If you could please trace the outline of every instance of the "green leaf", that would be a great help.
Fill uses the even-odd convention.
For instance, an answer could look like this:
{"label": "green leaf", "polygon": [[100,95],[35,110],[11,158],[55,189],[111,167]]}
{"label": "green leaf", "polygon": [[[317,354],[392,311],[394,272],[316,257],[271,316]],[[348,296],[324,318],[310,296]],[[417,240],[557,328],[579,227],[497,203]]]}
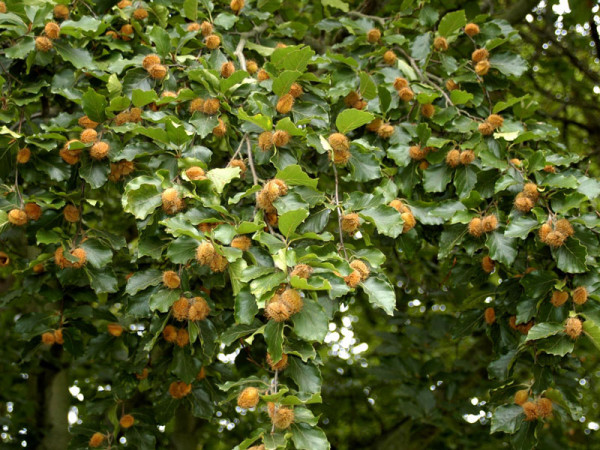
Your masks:
{"label": "green leaf", "polygon": [[561,270],[568,273],[582,273],[588,270],[586,265],[587,249],[576,239],[570,236],[562,246],[556,249],[552,249],[553,256],[557,263],[557,267]]}
{"label": "green leaf", "polygon": [[284,322],[277,322],[270,320],[267,324],[264,330],[264,334],[268,352],[270,354],[273,361],[276,362],[280,361],[282,356],[283,350],[283,342],[284,338],[283,334],[284,328]]}
{"label": "green leaf", "polygon": [[98,161],[87,157],[82,163],[79,173],[82,178],[89,183],[92,188],[97,189],[104,185],[108,180],[108,175],[110,171],[110,167],[107,161]]}
{"label": "green leaf", "polygon": [[520,216],[515,219],[511,221],[505,231],[504,235],[508,237],[526,239],[530,232],[539,225],[538,220],[525,216]]}
{"label": "green leaf", "polygon": [[288,375],[292,378],[299,388],[299,392],[310,394],[321,392],[321,375],[319,369],[311,363],[303,363],[300,358],[291,357],[288,359],[289,365],[286,369],[286,375]]}
{"label": "green leaf", "polygon": [[170,39],[169,35],[166,30],[158,26],[153,26],[152,30],[149,34],[150,39],[155,45],[157,54],[163,58],[166,58],[169,54],[171,47]]}
{"label": "green leaf", "polygon": [[555,335],[537,342],[537,350],[542,351],[546,353],[562,357],[569,353],[573,352],[575,342],[569,337],[565,335],[561,335],[559,336]]}
{"label": "green leaf", "polygon": [[330,450],[330,445],[324,432],[319,427],[312,427],[304,423],[295,423],[291,425],[292,436],[292,440],[296,449],[301,450]]}
{"label": "green leaf", "polygon": [[295,210],[286,212],[280,215],[278,223],[278,227],[282,234],[287,238],[294,233],[296,229],[304,220],[309,215],[309,211],[305,209]]}
{"label": "green leaf", "polygon": [[236,167],[231,167],[229,168],[219,168],[210,170],[206,174],[207,178],[211,180],[214,186],[217,193],[221,194],[223,191],[225,186],[229,183],[234,179],[239,178],[240,174],[240,169]]}
{"label": "green leaf", "polygon": [[161,289],[152,294],[149,301],[149,306],[151,311],[157,311],[164,313],[168,312],[173,303],[180,298],[180,290]]}
{"label": "green leaf", "polygon": [[509,53],[500,53],[498,54],[493,54],[490,59],[490,63],[492,67],[497,69],[505,75],[519,77],[528,69],[527,63],[520,55]]}
{"label": "green leaf", "polygon": [[90,281],[90,285],[96,294],[111,293],[117,292],[118,288],[118,281],[112,269],[104,267],[98,269],[92,266],[86,266],[85,271]]}
{"label": "green leaf", "polygon": [[323,307],[315,300],[309,296],[304,296],[304,305],[301,311],[292,316],[292,321],[294,325],[294,331],[299,337],[307,341],[311,341],[323,342],[328,330],[329,321]]}
{"label": "green leaf", "polygon": [[183,5],[183,10],[185,17],[192,21],[196,21],[198,16],[198,0],[184,0]]}
{"label": "green leaf", "polygon": [[474,95],[468,92],[460,90],[456,89],[458,90],[455,90],[451,91],[450,96],[452,103],[456,105],[462,104],[466,104],[474,98]]}
{"label": "green leaf", "polygon": [[382,278],[374,276],[372,276],[362,283],[362,287],[367,294],[369,298],[370,303],[383,309],[388,315],[393,315],[396,304],[396,298],[394,289],[388,281]]}
{"label": "green leaf", "polygon": [[285,70],[296,70],[304,73],[310,60],[315,53],[309,46],[288,46],[288,47],[276,49],[271,56],[271,61],[277,68]]}
{"label": "green leaf", "polygon": [[132,93],[132,101],[135,107],[142,107],[158,100],[158,96],[154,90],[145,91],[138,89],[134,89]]}
{"label": "green leaf", "polygon": [[159,191],[160,183],[158,180],[146,176],[142,176],[130,181],[125,188],[124,194],[122,198],[122,202],[124,210],[132,214],[138,219],[143,220],[157,208],[162,203],[161,196],[162,191]]}
{"label": "green leaf", "polygon": [[386,205],[380,205],[375,208],[367,208],[360,212],[361,216],[370,222],[374,224],[377,229],[378,233],[394,238],[398,237],[402,233],[403,227],[403,222],[400,214],[397,210]]}
{"label": "green leaf", "polygon": [[82,107],[86,115],[92,120],[100,123],[105,120],[105,109],[107,106],[107,104],[105,96],[97,93],[91,88],[87,88],[89,89],[83,94],[82,99]]}
{"label": "green leaf", "polygon": [[600,327],[593,319],[586,315],[583,316],[587,319],[583,323],[583,331],[589,338],[598,350],[600,350]]}
{"label": "green leaf", "polygon": [[463,10],[459,10],[446,14],[441,20],[438,27],[438,33],[440,36],[447,37],[458,30],[465,26],[467,22],[466,19],[465,13]]}
{"label": "green leaf", "polygon": [[109,266],[112,261],[113,254],[111,249],[106,245],[102,243],[96,239],[88,239],[80,245],[85,250],[86,254],[87,263],[94,267],[99,269],[104,267]]}
{"label": "green leaf", "polygon": [[526,341],[528,341],[546,338],[554,335],[564,330],[564,325],[560,323],[538,323],[533,326],[529,331],[527,335]]}
{"label": "green leaf", "polygon": [[344,12],[348,12],[349,10],[349,5],[345,2],[341,0],[321,0],[321,4],[325,7],[331,7],[342,10]]}
{"label": "green leaf", "polygon": [[353,130],[371,122],[374,118],[374,115],[365,111],[354,109],[347,109],[338,114],[336,121],[336,127],[340,133],[345,134]]}
{"label": "green leaf", "polygon": [[29,36],[24,36],[23,39],[18,41],[13,45],[5,49],[5,54],[8,58],[13,59],[23,59],[35,49],[35,41],[33,37]]}
{"label": "green leaf", "polygon": [[70,62],[75,68],[93,70],[95,67],[91,54],[87,50],[80,48],[73,48],[69,46],[64,42],[54,41],[54,47],[59,55],[66,61]]}
{"label": "green leaf", "polygon": [[291,185],[308,186],[316,189],[318,182],[318,178],[316,179],[310,178],[302,169],[299,165],[292,164],[277,172],[276,178],[280,179],[286,182],[286,184]]}
{"label": "green leaf", "polygon": [[277,77],[273,81],[272,90],[277,96],[281,96],[288,93],[292,84],[303,74],[298,71],[285,70]]}
{"label": "green leaf", "polygon": [[511,434],[515,433],[520,428],[525,416],[524,416],[522,407],[518,405],[501,405],[494,412],[491,421],[491,433],[499,432],[499,431]]}
{"label": "green leaf", "polygon": [[431,166],[426,170],[424,172],[424,182],[423,186],[426,192],[444,192],[448,183],[449,183],[452,177],[452,172],[445,163],[441,163],[435,166]]}
{"label": "green leaf", "polygon": [[250,116],[240,107],[237,114],[239,119],[247,121],[253,123],[261,128],[266,131],[271,131],[273,126],[271,118],[268,117],[261,114],[257,114],[253,116]]}
{"label": "green leaf", "polygon": [[359,92],[362,97],[368,100],[374,99],[378,95],[377,88],[372,78],[365,72],[360,72],[359,75],[360,83]]}
{"label": "green leaf", "polygon": [[134,273],[129,279],[126,286],[125,292],[129,295],[133,295],[140,291],[145,289],[151,286],[155,286],[162,282],[162,271],[155,269],[147,269],[147,270]]}
{"label": "green leaf", "polygon": [[234,311],[235,319],[237,323],[249,325],[251,324],[259,310],[255,297],[250,292],[248,288],[244,288],[235,296],[234,303]]}
{"label": "green leaf", "polygon": [[171,242],[168,247],[167,256],[173,264],[186,264],[195,257],[195,253],[198,246],[198,240],[184,234]]}
{"label": "green leaf", "polygon": [[486,240],[486,246],[489,250],[489,256],[495,261],[497,261],[509,267],[515,261],[517,254],[517,243],[516,239],[508,237],[496,230],[495,232],[489,233]]}
{"label": "green leaf", "polygon": [[186,351],[182,348],[176,348],[174,351],[173,359],[170,365],[172,373],[177,376],[178,379],[183,381],[186,383],[191,383],[196,377],[200,369],[200,364]]}

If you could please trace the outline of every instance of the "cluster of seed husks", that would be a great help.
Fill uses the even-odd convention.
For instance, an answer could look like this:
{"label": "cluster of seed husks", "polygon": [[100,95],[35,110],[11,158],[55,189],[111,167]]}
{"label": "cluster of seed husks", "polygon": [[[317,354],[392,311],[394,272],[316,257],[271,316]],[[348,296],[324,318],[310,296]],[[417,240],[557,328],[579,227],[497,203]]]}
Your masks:
{"label": "cluster of seed husks", "polygon": [[543,224],[539,230],[539,237],[542,242],[553,248],[557,248],[562,246],[568,238],[574,235],[574,229],[570,222],[566,219],[559,219],[553,226],[551,221]]}

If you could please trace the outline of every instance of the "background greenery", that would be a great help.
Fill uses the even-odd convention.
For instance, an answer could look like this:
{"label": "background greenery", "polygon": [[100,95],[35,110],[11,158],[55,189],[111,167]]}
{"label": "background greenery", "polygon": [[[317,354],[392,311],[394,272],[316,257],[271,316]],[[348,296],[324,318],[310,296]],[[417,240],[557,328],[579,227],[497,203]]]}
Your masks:
{"label": "background greenery", "polygon": [[[151,11],[148,20],[132,20],[133,7],[118,9],[115,1],[75,2],[51,53],[36,52],[34,40],[52,18],[53,1],[6,1],[9,14],[0,16],[2,46],[1,209],[7,212],[19,204],[15,176],[25,198],[44,206],[41,219],[19,229],[0,217],[0,250],[11,255],[12,265],[0,269],[2,274],[0,376],[2,446],[12,448],[85,448],[93,431],[111,432],[129,448],[232,448],[252,434],[271,448],[336,448],[533,448],[594,448],[598,443],[598,349],[589,335],[573,342],[554,332],[531,342],[507,326],[509,316],[560,325],[574,307],[552,308],[547,302],[552,287],[587,285],[593,299],[577,311],[592,325],[598,316],[598,151],[598,6],[596,2],[394,1],[310,1],[264,0],[247,2],[239,17],[231,14],[228,2],[158,1],[138,4]],[[305,311],[286,327],[283,348],[295,362],[281,374],[282,395],[307,406],[289,434],[270,435],[270,423],[263,404],[255,412],[236,409],[237,382],[273,379],[264,362],[266,351],[281,351],[283,329],[268,323],[259,308],[285,278],[277,268],[303,259],[315,267],[318,277],[303,287],[306,297]],[[293,187],[277,211],[303,223],[284,237],[298,238],[283,257],[281,241],[264,229],[261,212],[255,218],[251,173],[239,178],[236,168],[214,173],[210,181],[189,182],[180,173],[191,165],[223,170],[241,143],[246,164],[245,136],[250,137],[260,184],[277,175]],[[160,271],[185,266],[184,284],[192,293],[208,287],[213,314],[201,327],[194,348],[175,349],[159,338],[172,300],[159,288]],[[67,166],[57,154],[66,140],[79,136],[78,118],[85,113],[104,123],[113,161],[133,160],[137,171],[117,183],[108,181],[110,165],[83,157],[80,166]],[[347,251],[368,261],[374,273],[368,283],[351,292],[336,274],[351,270],[340,249],[334,193],[338,183],[344,210],[361,212],[361,237],[346,237]],[[81,270],[58,270],[51,259],[56,247],[82,238],[77,226],[61,219],[65,203],[82,205],[89,263]],[[339,119],[346,94],[356,88],[368,102],[367,111],[396,125],[395,135],[387,141]],[[546,206],[577,224],[568,261],[540,244],[534,232],[547,219]],[[223,245],[231,267],[223,276],[193,263],[194,248],[205,236],[195,226],[208,221],[231,222],[210,236]],[[466,20],[479,22],[483,32],[476,42],[503,57],[485,79],[489,99],[468,64],[474,45],[461,30]],[[519,407],[511,405],[514,391],[532,383],[535,394],[548,393],[556,403],[553,419],[525,423]],[[322,138],[346,126],[353,141],[353,162],[334,175]],[[465,236],[466,223],[481,209],[498,213],[502,230],[481,242]],[[224,139],[211,134],[217,118],[187,111],[189,99],[219,96],[228,131]],[[537,182],[550,197],[526,216],[511,209],[525,176]],[[258,134],[273,124],[294,134],[290,145],[264,154],[255,147]],[[160,190],[179,183],[188,203],[187,211],[170,217],[160,211]],[[477,151],[478,163],[450,172],[443,161],[454,140]],[[482,138],[470,116],[482,120],[502,101],[506,125],[496,138]],[[211,20],[224,45],[208,53],[199,34],[186,31],[187,22]],[[194,384],[193,395],[179,402],[166,394],[170,381],[193,378],[202,365],[208,377]],[[386,204],[395,197],[406,198],[420,224],[407,234],[401,233],[402,221]],[[170,66],[165,82],[151,80],[140,66],[144,54],[159,53]],[[294,80],[306,89],[289,116],[278,114],[273,106]],[[244,55],[268,71],[273,81],[261,82],[241,73],[237,45],[245,38]],[[440,148],[429,155],[430,168],[424,171],[408,158],[407,148],[417,141]],[[399,101],[391,84],[396,76],[407,76],[420,96],[409,106]],[[116,126],[108,120],[131,104],[144,108],[143,123]],[[57,326],[59,310],[66,320],[64,346],[42,346],[40,334]],[[244,255],[228,246],[234,234],[243,232],[253,236],[253,249]],[[104,33],[131,22],[136,30],[132,41],[114,40]],[[449,105],[439,89],[450,76],[462,84]],[[432,52],[432,42],[445,29],[451,46],[447,53]],[[16,169],[15,152],[25,145],[33,149],[32,161]],[[488,296],[497,311],[498,323],[488,327],[482,318]],[[479,268],[482,255],[498,260],[496,271],[490,277]],[[218,70],[224,61],[233,60],[239,74],[223,80]],[[131,412],[138,422],[129,430],[118,429],[120,412]],[[118,339],[105,332],[108,322],[120,322],[129,330]],[[415,103],[435,103],[437,116],[427,122]],[[400,60],[393,68],[382,64],[382,52],[393,47]],[[364,36],[374,26],[385,32],[380,44],[370,45]],[[183,89],[175,103],[158,101],[162,91]],[[551,178],[542,169],[547,163],[559,167],[559,177]],[[506,162],[516,156],[526,162],[523,173]],[[151,377],[141,382],[134,375],[151,366]],[[31,269],[41,261],[47,268],[41,276]],[[425,82],[412,64],[433,76]],[[272,53],[278,42],[290,47]],[[540,270],[522,277],[530,265]]]}

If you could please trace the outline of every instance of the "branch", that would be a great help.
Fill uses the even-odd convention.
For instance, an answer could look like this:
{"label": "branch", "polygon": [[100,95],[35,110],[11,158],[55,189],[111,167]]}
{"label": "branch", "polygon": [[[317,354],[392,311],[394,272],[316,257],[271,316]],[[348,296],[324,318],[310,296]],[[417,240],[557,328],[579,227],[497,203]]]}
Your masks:
{"label": "branch", "polygon": [[339,201],[339,183],[337,169],[335,164],[336,163],[332,161],[335,183],[335,203],[338,215],[338,227],[340,243],[342,248],[344,252],[345,259],[348,259],[347,251],[346,250],[343,239],[342,218],[342,213]]}
{"label": "branch", "polygon": [[245,57],[243,53],[243,51],[246,41],[245,37],[241,37],[241,38],[234,52],[234,55],[238,56],[239,65],[240,63],[240,68],[245,71],[246,69],[246,62]]}
{"label": "branch", "polygon": [[509,9],[505,12],[502,18],[506,20],[513,25],[517,24],[523,21],[527,15],[532,12],[535,7],[539,4],[539,0],[517,0],[515,4]]}
{"label": "branch", "polygon": [[592,40],[593,40],[595,49],[596,51],[597,57],[600,58],[600,37],[598,31],[597,26],[594,20],[594,18],[592,15],[589,22]]}

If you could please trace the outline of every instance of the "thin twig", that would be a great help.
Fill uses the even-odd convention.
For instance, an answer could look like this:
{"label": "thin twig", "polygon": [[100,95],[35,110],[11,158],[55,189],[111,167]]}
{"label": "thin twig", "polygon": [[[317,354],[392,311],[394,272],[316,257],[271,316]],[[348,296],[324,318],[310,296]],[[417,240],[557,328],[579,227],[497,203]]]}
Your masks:
{"label": "thin twig", "polygon": [[333,163],[333,167],[335,183],[335,202],[338,215],[338,221],[339,237],[341,246],[344,252],[345,259],[348,259],[347,251],[346,250],[343,239],[342,218],[342,213],[339,201],[339,183],[337,169],[335,163]]}
{"label": "thin twig", "polygon": [[231,163],[231,161],[233,161],[240,152],[245,141],[247,137],[247,134],[245,134],[240,141],[240,142],[236,151],[231,158],[228,164],[227,165],[228,167]]}
{"label": "thin twig", "polygon": [[382,25],[382,26],[385,25],[385,19],[380,17],[368,15],[355,11],[350,12],[346,13],[351,16],[362,18],[375,21]]}
{"label": "thin twig", "polygon": [[246,69],[246,61],[243,52],[246,41],[245,37],[241,37],[235,50],[234,53],[238,58],[239,64],[241,69],[245,71]]}
{"label": "thin twig", "polygon": [[245,139],[247,146],[248,160],[251,171],[253,178],[253,185],[257,185],[258,183],[258,179],[254,165],[252,152],[251,145],[249,138],[246,134]]}

